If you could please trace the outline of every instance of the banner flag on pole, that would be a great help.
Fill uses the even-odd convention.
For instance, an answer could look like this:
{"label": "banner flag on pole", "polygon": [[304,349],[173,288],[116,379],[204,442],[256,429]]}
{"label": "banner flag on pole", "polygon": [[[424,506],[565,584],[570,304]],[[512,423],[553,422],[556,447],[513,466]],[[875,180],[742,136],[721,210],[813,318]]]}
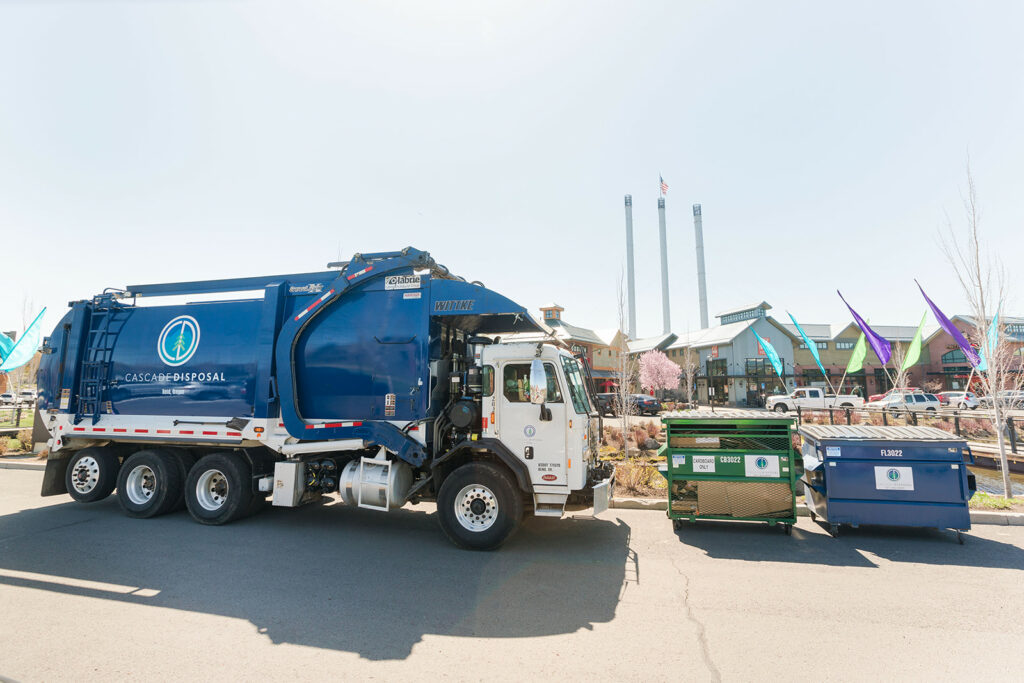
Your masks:
{"label": "banner flag on pole", "polygon": [[41,339],[42,326],[41,321],[46,309],[44,308],[36,317],[13,346],[10,352],[0,364],[0,372],[8,372],[24,365],[30,361],[38,349]]}
{"label": "banner flag on pole", "polygon": [[821,362],[816,344],[810,339],[801,327],[792,314],[787,311],[787,313],[791,319],[794,325],[810,351],[823,376],[826,378],[827,374]]}
{"label": "banner flag on pole", "polygon": [[758,343],[764,351],[780,379],[783,375],[783,369],[782,362],[773,346],[768,342],[761,338],[753,328],[751,329]]}
{"label": "banner flag on pole", "polygon": [[16,343],[9,337],[6,334],[0,333],[0,363],[7,357]]}
{"label": "banner flag on pole", "polygon": [[972,366],[977,369],[981,362],[981,358],[959,330],[955,326],[929,298],[925,293],[919,283],[915,279],[915,282],[932,311],[938,323],[956,342]]}
{"label": "banner flag on pole", "polygon": [[846,369],[846,374],[859,372],[863,369],[863,365],[867,352],[866,337],[863,331],[855,345]]}
{"label": "banner flag on pole", "polygon": [[874,351],[880,362],[884,365],[891,359],[891,347],[890,343],[872,330],[868,325],[845,300],[841,293],[837,289],[837,292],[850,311],[854,319]]}
{"label": "banner flag on pole", "polygon": [[916,333],[908,349],[901,368],[901,372],[909,368],[918,363],[921,354],[923,327],[928,313],[924,313]]}
{"label": "banner flag on pole", "polygon": [[[998,343],[999,325],[999,315],[1002,303],[1001,301],[991,323],[987,333],[988,345],[988,356],[990,357],[994,355],[996,347]],[[988,369],[985,352],[979,352],[980,362],[977,368],[978,372],[984,372]]]}

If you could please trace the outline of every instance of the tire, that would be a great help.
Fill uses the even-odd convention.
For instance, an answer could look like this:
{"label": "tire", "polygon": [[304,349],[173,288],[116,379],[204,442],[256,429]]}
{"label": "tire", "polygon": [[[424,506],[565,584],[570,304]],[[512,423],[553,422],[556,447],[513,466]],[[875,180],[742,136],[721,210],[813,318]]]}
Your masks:
{"label": "tire", "polygon": [[926,412],[934,413],[937,412],[935,407],[928,407],[924,410],[926,410]]}
{"label": "tire", "polygon": [[447,476],[440,489],[437,499],[439,524],[451,542],[461,548],[473,550],[493,550],[500,546],[519,528],[523,515],[523,499],[510,474],[504,468],[488,462],[471,462],[457,468]]}
{"label": "tire", "polygon": [[117,456],[111,449],[103,447],[89,447],[75,453],[69,462],[65,475],[65,485],[68,493],[76,502],[87,503],[96,502],[107,498],[114,490],[117,484],[120,462]]}
{"label": "tire", "polygon": [[968,408],[967,407],[966,403],[962,402],[958,404],[958,409],[961,410],[965,410]]}
{"label": "tire", "polygon": [[787,412],[787,408],[785,404],[778,404],[773,408],[774,412],[781,413],[785,413]]}
{"label": "tire", "polygon": [[170,512],[180,500],[183,480],[181,466],[174,454],[161,449],[139,451],[127,458],[120,470],[117,483],[118,500],[125,514],[130,517],[139,518],[149,518]]}
{"label": "tire", "polygon": [[190,514],[197,522],[208,525],[223,525],[252,513],[254,509],[251,466],[243,458],[232,453],[222,452],[205,455],[191,469],[185,483],[185,502]]}
{"label": "tire", "polygon": [[853,404],[847,402],[840,405],[841,408],[853,408]]}

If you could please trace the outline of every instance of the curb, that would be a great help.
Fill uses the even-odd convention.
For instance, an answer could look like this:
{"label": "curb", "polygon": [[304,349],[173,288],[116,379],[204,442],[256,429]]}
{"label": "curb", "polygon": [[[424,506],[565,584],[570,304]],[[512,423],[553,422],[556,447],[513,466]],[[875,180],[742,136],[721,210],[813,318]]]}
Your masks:
{"label": "curb", "polygon": [[[1002,512],[973,510],[969,512],[972,525],[997,525],[1024,526],[1024,513]],[[616,509],[667,511],[667,500],[648,498],[613,498],[610,507]],[[809,511],[805,504],[799,503],[797,507],[797,517],[809,517]]]}
{"label": "curb", "polygon": [[29,470],[36,470],[43,471],[46,467],[46,461],[39,461],[17,458],[0,458],[0,469]]}

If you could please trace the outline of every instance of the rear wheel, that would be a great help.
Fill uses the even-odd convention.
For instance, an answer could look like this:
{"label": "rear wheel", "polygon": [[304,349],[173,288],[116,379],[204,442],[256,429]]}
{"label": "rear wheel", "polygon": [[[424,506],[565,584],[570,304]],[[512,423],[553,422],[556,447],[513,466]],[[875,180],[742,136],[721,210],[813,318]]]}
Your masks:
{"label": "rear wheel", "polygon": [[120,470],[117,485],[119,502],[127,516],[139,518],[148,518],[172,511],[180,499],[182,490],[182,473],[181,466],[174,454],[163,450],[143,450],[132,455],[124,463]]}
{"label": "rear wheel", "polygon": [[219,525],[228,523],[252,513],[255,508],[253,501],[252,473],[249,464],[242,458],[230,453],[213,453],[202,458],[190,470],[185,486],[185,499],[187,508],[194,519],[202,524]]}
{"label": "rear wheel", "polygon": [[69,462],[65,475],[65,483],[67,491],[74,500],[85,503],[94,502],[107,498],[113,491],[117,483],[120,461],[111,449],[104,447],[92,447],[76,452]]}
{"label": "rear wheel", "polygon": [[785,404],[778,404],[774,407],[774,411],[778,413],[783,413],[787,412],[787,408]]}
{"label": "rear wheel", "polygon": [[476,550],[492,550],[504,543],[519,527],[523,514],[523,499],[512,478],[505,469],[488,462],[471,462],[456,469],[444,480],[437,498],[438,513],[440,525],[450,540],[459,547]]}

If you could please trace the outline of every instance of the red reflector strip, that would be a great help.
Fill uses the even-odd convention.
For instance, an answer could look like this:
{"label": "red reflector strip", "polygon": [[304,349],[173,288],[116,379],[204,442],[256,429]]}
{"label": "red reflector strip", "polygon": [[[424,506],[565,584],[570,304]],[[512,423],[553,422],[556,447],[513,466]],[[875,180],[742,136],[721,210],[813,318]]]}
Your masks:
{"label": "red reflector strip", "polygon": [[94,426],[93,431],[96,432],[105,432],[106,430],[106,428],[95,428]]}
{"label": "red reflector strip", "polygon": [[83,427],[75,427],[74,426],[73,431],[85,431],[85,428]]}
{"label": "red reflector strip", "polygon": [[160,429],[156,430],[156,433],[161,434],[169,434],[171,433],[170,430],[165,430]]}
{"label": "red reflector strip", "polygon": [[299,320],[307,314],[313,309],[329,297],[334,294],[335,289],[331,289],[311,304],[304,310],[295,317],[295,321]]}
{"label": "red reflector strip", "polygon": [[137,433],[147,433],[150,431],[147,429],[135,429],[134,432]]}
{"label": "red reflector strip", "polygon": [[128,429],[122,428],[114,428],[112,431],[116,433],[126,433]]}
{"label": "red reflector strip", "polygon": [[218,432],[214,431],[203,431],[202,434],[205,435],[214,435],[214,436],[218,434]]}
{"label": "red reflector strip", "polygon": [[192,435],[194,432],[191,430],[179,430],[179,434],[184,435]]}
{"label": "red reflector strip", "polygon": [[238,432],[227,432],[227,436],[232,437],[240,437],[242,433]]}
{"label": "red reflector strip", "polygon": [[304,426],[306,430],[314,429],[333,428],[338,428],[357,427],[362,425],[361,421],[357,422],[336,422],[308,425]]}
{"label": "red reflector strip", "polygon": [[347,277],[347,280],[351,280],[372,270],[374,266],[368,266],[368,267],[351,275]]}

